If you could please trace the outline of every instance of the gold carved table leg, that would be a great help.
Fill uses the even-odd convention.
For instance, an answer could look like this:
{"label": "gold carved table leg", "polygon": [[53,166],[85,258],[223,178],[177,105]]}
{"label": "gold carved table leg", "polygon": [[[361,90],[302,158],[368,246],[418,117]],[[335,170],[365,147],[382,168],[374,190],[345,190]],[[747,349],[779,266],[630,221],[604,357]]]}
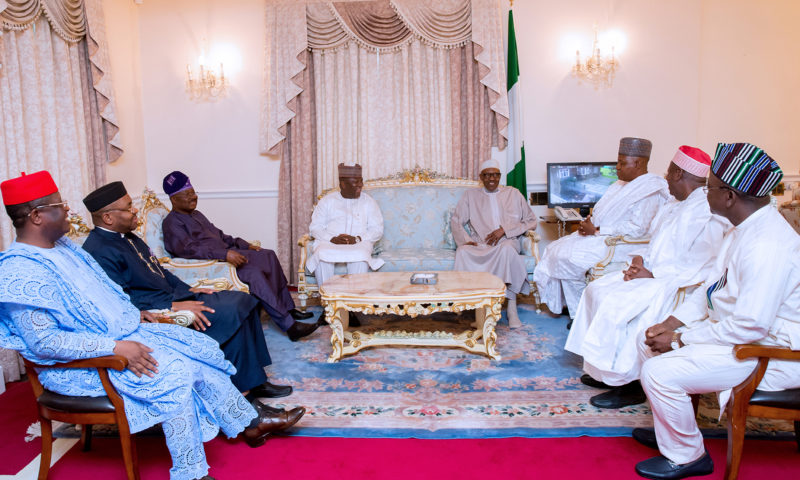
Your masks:
{"label": "gold carved table leg", "polygon": [[[343,301],[336,300],[325,303],[325,319],[331,327],[331,341],[332,351],[328,359],[329,364],[335,362],[347,355],[351,355],[365,348],[383,346],[421,346],[458,347],[473,353],[484,355],[496,360],[502,359],[496,349],[497,336],[495,330],[496,324],[500,318],[502,306],[502,298],[493,298],[489,297],[467,304],[450,302],[417,304],[413,301],[403,303],[379,305],[349,305]],[[459,312],[473,307],[476,311],[475,330],[468,330],[459,334],[436,332],[379,331],[370,334],[362,332],[349,332],[349,309],[372,314],[386,314],[407,315],[413,318],[419,315],[428,315],[441,311],[450,311]]]}

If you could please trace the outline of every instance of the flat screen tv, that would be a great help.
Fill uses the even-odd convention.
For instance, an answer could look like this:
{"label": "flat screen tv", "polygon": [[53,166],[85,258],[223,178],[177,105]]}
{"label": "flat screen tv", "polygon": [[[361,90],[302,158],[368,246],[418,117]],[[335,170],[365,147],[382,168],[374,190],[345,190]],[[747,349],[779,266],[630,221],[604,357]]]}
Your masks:
{"label": "flat screen tv", "polygon": [[547,163],[547,183],[548,207],[552,208],[556,206],[567,208],[579,208],[581,216],[586,217],[590,210],[607,190],[610,185],[617,181],[616,162],[590,162],[586,163],[571,162],[567,163]]}

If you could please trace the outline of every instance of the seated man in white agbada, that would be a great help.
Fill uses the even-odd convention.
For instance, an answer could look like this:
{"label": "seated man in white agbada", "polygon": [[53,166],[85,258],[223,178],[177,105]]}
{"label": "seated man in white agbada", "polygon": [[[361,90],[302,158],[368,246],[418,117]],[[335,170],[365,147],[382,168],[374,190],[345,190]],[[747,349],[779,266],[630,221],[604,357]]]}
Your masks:
{"label": "seated man in white agbada", "polygon": [[646,398],[638,381],[641,367],[636,346],[642,330],[670,314],[675,307],[679,289],[703,282],[710,268],[725,231],[730,226],[726,220],[712,214],[703,189],[712,159],[700,149],[682,146],[675,155],[665,177],[674,200],[664,205],[651,224],[649,245],[632,257],[630,269],[607,275],[589,284],[581,298],[575,319],[564,349],[583,356],[586,374],[581,377],[582,383],[599,388],[614,388],[591,398],[590,403],[599,408],[617,408],[644,402]]}
{"label": "seated man in white agbada", "polygon": [[339,192],[333,192],[323,197],[314,210],[309,230],[315,240],[311,256],[307,262],[307,269],[315,275],[319,286],[334,275],[335,263],[346,263],[347,274],[364,273],[369,269],[377,270],[385,263],[382,259],[372,257],[373,245],[383,236],[383,219],[378,203],[367,194],[362,192],[363,184],[361,165],[348,166],[340,163],[338,167],[340,188]]}
{"label": "seated man in white agbada", "polygon": [[[516,297],[519,293],[528,294],[530,290],[524,258],[520,254],[521,249],[520,238],[527,231],[536,228],[537,221],[525,199],[516,188],[499,186],[500,175],[499,164],[496,160],[487,160],[481,164],[480,178],[485,187],[466,191],[461,198],[451,219],[451,228],[457,247],[454,270],[459,271],[476,271],[489,272],[501,278],[507,285],[506,294],[508,301],[507,314],[510,328],[521,327],[516,305]],[[468,224],[470,231],[465,228]]]}
{"label": "seated man in white agbada", "polygon": [[[781,180],[783,173],[778,164],[761,149],[751,143],[718,144],[708,181],[707,198],[712,212],[729,220],[734,225],[720,244],[716,259],[705,282],[671,316],[645,330],[643,345],[639,342],[641,355],[646,358],[641,368],[641,382],[653,412],[654,430],[634,429],[633,438],[647,445],[658,448],[661,455],[639,462],[636,466],[637,473],[643,477],[676,479],[713,473],[713,461],[705,448],[690,395],[717,392],[719,405],[727,405],[734,387],[746,380],[757,366],[757,359],[738,360],[732,353],[736,344],[762,344],[800,349],[800,237],[770,203],[770,192]],[[800,387],[800,362],[772,359],[757,389],[765,391],[778,391]]]}
{"label": "seated man in white agbada", "polygon": [[533,279],[537,286],[541,299],[552,313],[560,314],[566,302],[571,319],[575,317],[580,298],[586,285],[586,271],[603,259],[606,252],[605,240],[608,236],[623,235],[640,238],[647,233],[651,222],[661,205],[668,200],[669,195],[666,181],[662,177],[646,172],[652,146],[651,142],[645,139],[625,137],[620,140],[616,171],[619,180],[611,185],[595,206],[591,215],[582,221],[577,232],[550,243],[546,248],[541,261],[536,267]]}

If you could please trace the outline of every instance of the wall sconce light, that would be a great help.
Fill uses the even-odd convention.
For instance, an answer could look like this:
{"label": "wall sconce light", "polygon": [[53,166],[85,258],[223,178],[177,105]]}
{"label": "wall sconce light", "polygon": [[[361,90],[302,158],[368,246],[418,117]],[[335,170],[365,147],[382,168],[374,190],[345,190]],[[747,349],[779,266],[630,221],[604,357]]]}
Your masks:
{"label": "wall sconce light", "polygon": [[571,73],[581,81],[586,81],[594,84],[596,89],[601,85],[608,87],[612,85],[616,70],[619,64],[615,56],[615,46],[611,45],[611,52],[610,57],[604,57],[601,52],[598,40],[598,29],[596,24],[594,27],[594,39],[591,53],[584,63],[581,62],[580,50],[576,50],[576,61]]}
{"label": "wall sconce light", "polygon": [[203,52],[198,59],[198,64],[197,75],[193,74],[191,67],[188,63],[186,69],[187,75],[186,90],[191,100],[213,100],[224,95],[227,89],[228,82],[224,75],[223,63],[219,62],[219,70],[215,71],[208,65],[205,59],[205,52]]}

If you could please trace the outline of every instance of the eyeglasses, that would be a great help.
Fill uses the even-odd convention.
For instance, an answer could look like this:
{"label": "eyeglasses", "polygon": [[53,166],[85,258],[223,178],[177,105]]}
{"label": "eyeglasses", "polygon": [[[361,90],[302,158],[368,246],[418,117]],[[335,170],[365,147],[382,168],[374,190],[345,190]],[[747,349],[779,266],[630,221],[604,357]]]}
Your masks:
{"label": "eyeglasses", "polygon": [[101,214],[102,213],[104,213],[114,211],[121,211],[126,212],[133,213],[134,208],[133,204],[127,208],[114,208],[102,210]]}
{"label": "eyeglasses", "polygon": [[704,193],[707,194],[709,190],[717,189],[722,190],[733,190],[729,187],[725,186],[720,186],[716,187],[712,186],[703,186],[702,188]]}
{"label": "eyeglasses", "polygon": [[48,204],[40,205],[34,207],[33,206],[31,210],[32,211],[27,214],[28,216],[32,214],[34,210],[51,207],[59,207],[68,209],[68,203],[67,201],[63,201],[61,202]]}

